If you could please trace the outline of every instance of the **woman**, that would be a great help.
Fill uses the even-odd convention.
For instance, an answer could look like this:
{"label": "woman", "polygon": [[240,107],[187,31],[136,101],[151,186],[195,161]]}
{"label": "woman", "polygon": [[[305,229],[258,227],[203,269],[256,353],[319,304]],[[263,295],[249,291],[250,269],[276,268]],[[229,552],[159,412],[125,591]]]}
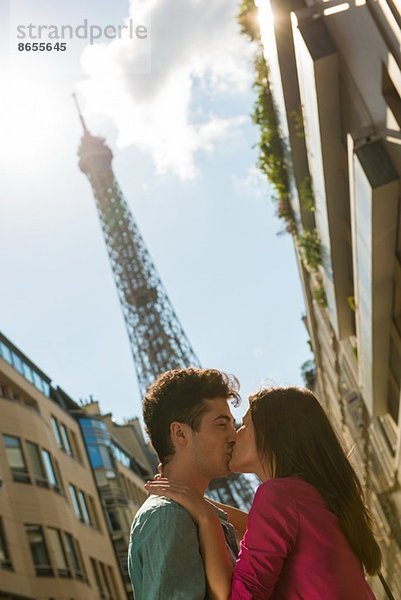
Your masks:
{"label": "woman", "polygon": [[209,598],[244,600],[251,599],[362,600],[375,598],[364,577],[364,568],[371,576],[380,570],[381,552],[374,538],[369,513],[363,502],[361,486],[324,411],[310,390],[290,387],[265,389],[250,397],[250,407],[237,434],[237,440],[230,468],[236,472],[256,473],[262,482],[256,493],[233,575],[225,553],[223,535],[209,502],[187,487],[164,479],[147,484],[148,491],[167,496],[183,505],[198,523],[201,547],[207,578]]}

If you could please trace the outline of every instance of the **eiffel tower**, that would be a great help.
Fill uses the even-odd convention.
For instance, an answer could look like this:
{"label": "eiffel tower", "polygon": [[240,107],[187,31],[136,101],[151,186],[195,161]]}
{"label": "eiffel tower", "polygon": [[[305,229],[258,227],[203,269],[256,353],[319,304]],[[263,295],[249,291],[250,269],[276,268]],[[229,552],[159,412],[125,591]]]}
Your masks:
{"label": "eiffel tower", "polygon": [[112,169],[113,154],[103,138],[92,136],[87,128],[74,95],[74,97],[84,131],[79,152],[79,167],[87,176],[93,189],[98,213],[126,325],[137,375],[140,392],[143,397],[148,387],[159,375],[167,370],[191,366],[200,367],[200,364],[178,319],[136,223],[118,184]]}
{"label": "eiffel tower", "polygon": [[[162,373],[173,368],[183,368],[191,366],[201,367],[177,317],[136,223],[121,191],[112,169],[113,154],[103,138],[93,136],[89,131],[80,110],[76,97],[73,96],[83,129],[83,134],[79,151],[79,167],[88,178],[94,193],[97,209],[121,304],[129,337],[141,395],[145,394],[147,387]],[[208,491],[215,499],[247,509],[251,505],[253,493],[250,484],[242,475],[231,475],[226,479],[213,481]]]}

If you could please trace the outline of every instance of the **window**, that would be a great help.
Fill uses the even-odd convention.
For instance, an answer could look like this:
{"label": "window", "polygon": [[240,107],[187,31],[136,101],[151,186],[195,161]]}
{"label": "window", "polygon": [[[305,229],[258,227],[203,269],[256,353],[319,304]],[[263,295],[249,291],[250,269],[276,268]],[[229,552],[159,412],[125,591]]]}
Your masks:
{"label": "window", "polygon": [[46,450],[42,448],[42,455],[48,479],[50,483],[51,487],[52,487],[58,491],[60,490],[57,478],[52,459],[50,453]]}
{"label": "window", "polygon": [[69,456],[73,457],[73,454],[66,426],[63,424],[60,425],[61,435],[62,439],[64,448],[63,448]]}
{"label": "window", "polygon": [[99,468],[114,469],[108,448],[106,446],[98,445],[89,445],[88,448],[90,458],[93,469]]}
{"label": "window", "polygon": [[100,561],[90,558],[90,560],[96,583],[97,588],[99,592],[100,598],[104,600],[117,600],[118,596],[116,592],[113,595],[112,588],[115,588],[115,580],[111,570],[108,566],[108,574],[106,566]]}
{"label": "window", "polygon": [[37,389],[42,392],[44,392],[43,384],[43,380],[42,379],[36,371],[33,371],[34,384]]}
{"label": "window", "polygon": [[95,504],[95,502],[92,496],[88,496],[89,503],[90,507],[90,513],[92,517],[92,520],[93,526],[100,530],[100,525],[98,516]]}
{"label": "window", "polygon": [[0,517],[0,567],[4,569],[12,570],[13,569],[9,553],[2,521]]}
{"label": "window", "polygon": [[58,424],[57,420],[52,416],[51,417],[51,424],[53,431],[57,444],[60,449],[63,449],[63,444]]}
{"label": "window", "polygon": [[65,492],[64,487],[63,481],[62,479],[60,470],[58,462],[55,458],[54,460],[54,464],[56,475],[60,486],[60,490],[63,494]]}
{"label": "window", "polygon": [[83,571],[80,562],[81,554],[77,552],[77,547],[79,552],[78,542],[76,547],[73,537],[69,533],[65,533],[65,538],[67,554],[69,558],[69,561],[73,568],[75,575],[78,579],[84,579]]}
{"label": "window", "polygon": [[94,526],[90,515],[86,498],[85,493],[81,490],[77,490],[73,484],[70,484],[69,487],[72,500],[75,512],[79,520],[90,526]]}
{"label": "window", "polygon": [[87,581],[87,575],[85,567],[85,563],[84,563],[80,547],[78,540],[75,540],[75,547],[78,560],[79,565],[80,563],[81,569],[81,574],[77,574],[78,579],[79,578]]}
{"label": "window", "polygon": [[68,429],[63,423],[59,423],[57,419],[53,416],[51,416],[51,423],[55,439],[59,448],[67,453],[71,457],[75,458],[75,454],[79,454],[74,452],[75,449],[71,443],[71,436],[73,436],[73,443],[76,448],[76,436],[71,432]]}
{"label": "window", "polygon": [[14,480],[19,482],[30,483],[30,478],[19,438],[5,435],[3,436],[5,444],[6,453],[11,472]]}
{"label": "window", "polygon": [[72,444],[73,454],[74,454],[78,461],[82,463],[82,459],[78,442],[77,438],[74,432],[70,430],[70,435]]}
{"label": "window", "polygon": [[82,513],[80,504],[75,486],[72,484],[69,485],[70,494],[72,499],[73,505],[76,515],[80,521],[84,521],[84,518]]}
{"label": "window", "polygon": [[80,489],[78,492],[78,496],[80,501],[81,509],[83,515],[84,521],[87,525],[93,526],[93,524],[89,513],[85,495]]}
{"label": "window", "polygon": [[30,366],[25,363],[23,363],[23,374],[25,378],[33,384],[34,383],[33,372]]}
{"label": "window", "polygon": [[23,375],[23,364],[21,359],[17,354],[13,353],[12,352],[13,365],[16,370],[21,374]]}
{"label": "window", "polygon": [[111,566],[107,566],[110,582],[114,591],[113,599],[118,600],[120,599],[117,589],[116,581],[113,570]]}
{"label": "window", "polygon": [[108,518],[109,516],[110,527],[113,533],[114,532],[121,531],[121,524],[118,513],[116,510],[112,509],[108,509],[107,512]]}
{"label": "window", "polygon": [[39,576],[53,576],[54,574],[50,561],[47,547],[43,532],[43,528],[39,525],[27,524],[25,527],[31,551],[32,558],[35,568],[36,574]]}
{"label": "window", "polygon": [[102,599],[106,598],[105,597],[103,593],[103,587],[98,568],[97,562],[92,558],[90,558],[90,560],[97,588],[99,592],[101,600]]}
{"label": "window", "polygon": [[107,590],[107,597],[111,599],[112,597],[113,599],[110,583],[107,574],[105,565],[101,562],[99,561],[100,568],[104,582],[106,590]]}
{"label": "window", "polygon": [[35,480],[37,484],[44,487],[48,487],[48,481],[45,469],[43,464],[41,455],[39,449],[38,445],[31,442],[26,442],[27,451]]}
{"label": "window", "polygon": [[0,348],[2,357],[10,364],[12,364],[12,358],[10,349],[4,344],[5,343],[0,342]]}
{"label": "window", "polygon": [[47,528],[49,543],[53,560],[53,563],[57,570],[58,577],[71,577],[71,573],[68,564],[65,550],[61,534],[59,530],[54,528]]}
{"label": "window", "polygon": [[112,450],[115,457],[118,461],[128,468],[132,467],[131,466],[131,460],[128,454],[125,453],[120,447],[113,443],[112,444]]}
{"label": "window", "polygon": [[401,99],[399,94],[391,78],[384,65],[383,66],[383,70],[382,85],[383,95],[399,126],[401,127]]}

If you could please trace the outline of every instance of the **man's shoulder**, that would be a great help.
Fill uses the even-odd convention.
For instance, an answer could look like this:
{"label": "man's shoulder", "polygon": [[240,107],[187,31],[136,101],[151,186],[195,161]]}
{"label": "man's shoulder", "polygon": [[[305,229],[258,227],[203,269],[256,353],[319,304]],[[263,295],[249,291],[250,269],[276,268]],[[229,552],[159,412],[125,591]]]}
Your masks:
{"label": "man's shoulder", "polygon": [[153,527],[162,527],[164,523],[170,529],[175,523],[179,523],[181,527],[185,525],[191,528],[196,528],[196,525],[186,509],[169,498],[158,496],[150,496],[139,509],[134,518],[132,525],[132,530]]}

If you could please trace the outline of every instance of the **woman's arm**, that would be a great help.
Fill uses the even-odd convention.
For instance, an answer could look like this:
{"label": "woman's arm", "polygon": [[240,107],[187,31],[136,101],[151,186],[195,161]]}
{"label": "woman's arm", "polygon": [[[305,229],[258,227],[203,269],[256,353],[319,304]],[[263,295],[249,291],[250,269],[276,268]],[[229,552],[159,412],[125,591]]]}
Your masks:
{"label": "woman's arm", "polygon": [[161,478],[144,484],[148,492],[168,497],[180,504],[188,511],[198,526],[200,547],[205,569],[208,595],[209,600],[227,600],[230,595],[233,566],[227,549],[223,530],[219,519],[209,502],[204,499],[198,492],[180,483]]}
{"label": "woman's arm", "polygon": [[239,509],[216,501],[209,498],[207,500],[218,508],[224,510],[228,515],[229,522],[232,524],[235,530],[236,536],[238,542],[242,539],[245,533],[247,527],[248,519],[248,513],[243,511]]}

